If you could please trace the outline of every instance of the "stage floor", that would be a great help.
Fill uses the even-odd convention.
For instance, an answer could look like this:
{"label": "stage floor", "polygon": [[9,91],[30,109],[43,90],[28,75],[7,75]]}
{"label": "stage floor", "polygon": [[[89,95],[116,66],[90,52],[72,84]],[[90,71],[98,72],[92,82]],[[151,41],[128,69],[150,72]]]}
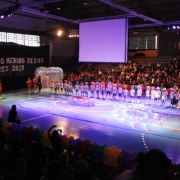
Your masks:
{"label": "stage floor", "polygon": [[145,98],[141,97],[141,104],[129,102],[131,101],[112,100],[108,99],[104,100],[100,99],[95,99],[95,106],[89,106],[91,107],[84,106],[70,105],[68,102],[69,96],[58,94],[52,94],[48,89],[44,89],[40,94],[28,94],[26,89],[6,92],[2,94],[3,99],[0,102],[0,114],[3,119],[7,119],[8,113],[12,104],[16,104],[18,108],[18,113],[23,125],[28,126],[32,125],[43,130],[48,130],[51,125],[56,124],[62,129],[64,134],[68,136],[72,135],[76,138],[89,139],[93,142],[96,142],[100,144],[105,144],[109,146],[115,146],[120,149],[124,149],[132,151],[139,150],[144,152],[149,149],[156,148],[163,150],[172,160],[175,163],[180,162],[180,109],[169,108],[169,101],[165,103],[167,105],[163,107],[147,104]]}

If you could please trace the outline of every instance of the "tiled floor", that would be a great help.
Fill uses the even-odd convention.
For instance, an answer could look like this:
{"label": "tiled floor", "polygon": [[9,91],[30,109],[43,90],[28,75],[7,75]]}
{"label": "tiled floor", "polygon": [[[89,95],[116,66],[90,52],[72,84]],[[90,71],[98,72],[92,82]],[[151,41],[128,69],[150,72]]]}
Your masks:
{"label": "tiled floor", "polygon": [[105,144],[109,146],[115,146],[121,149],[125,149],[131,151],[139,150],[144,152],[149,149],[156,148],[163,150],[172,160],[175,164],[180,162],[180,109],[172,109],[168,108],[169,102],[167,102],[165,107],[161,107],[153,105],[146,104],[146,100],[143,97],[140,104],[115,100],[109,100],[95,99],[95,106],[90,106],[90,107],[78,105],[70,105],[68,101],[70,97],[59,94],[50,94],[49,89],[45,89],[39,94],[28,94],[26,89],[8,92],[4,92],[2,95],[3,99],[0,102],[0,115],[3,119],[7,119],[8,113],[12,104],[16,104],[18,109],[18,113],[23,125],[28,126],[32,125],[38,127],[42,130],[48,130],[53,124],[57,124],[57,128],[61,128],[66,136],[74,136],[74,138],[89,139],[93,142],[96,142],[101,145]]}

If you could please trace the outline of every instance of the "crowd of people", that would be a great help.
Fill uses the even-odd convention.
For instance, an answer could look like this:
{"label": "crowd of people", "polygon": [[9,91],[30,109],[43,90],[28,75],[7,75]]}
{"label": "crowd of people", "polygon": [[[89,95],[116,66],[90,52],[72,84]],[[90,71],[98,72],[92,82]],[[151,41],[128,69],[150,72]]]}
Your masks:
{"label": "crowd of people", "polygon": [[[107,171],[110,172],[108,168],[106,172],[98,171],[95,172],[88,157],[82,158],[76,154],[72,154],[67,152],[62,149],[62,136],[56,128],[58,126],[54,125],[48,129],[48,136],[51,146],[47,147],[41,141],[31,141],[29,132],[26,136],[16,137],[14,133],[13,135],[7,135],[0,131],[0,180],[29,180],[27,179],[41,180],[113,180],[176,180],[180,179],[180,169],[176,165],[174,170],[171,161],[162,151],[156,149],[152,149],[145,153],[140,152],[134,160],[134,168],[126,169],[108,174]],[[139,65],[130,61],[126,64],[113,64],[109,67],[101,68],[95,65],[89,64],[82,65],[68,70],[64,75],[64,79],[60,82],[56,80],[51,80],[48,88],[50,88],[53,93],[61,93],[67,95],[81,96],[106,99],[110,99],[127,100],[128,97],[132,103],[136,100],[138,104],[141,100],[141,96],[145,96],[147,101],[157,105],[161,105],[164,106],[168,98],[170,99],[171,105],[177,107],[179,98],[180,77],[179,70],[179,63],[175,57],[170,63],[147,63],[144,65]],[[35,91],[41,92],[42,85],[40,75],[38,78],[34,77],[32,81],[28,79],[27,84],[29,94],[31,91],[32,86]],[[16,105],[13,105],[9,113],[8,121],[14,123],[20,124],[21,122],[17,114]],[[104,164],[98,164],[98,168],[104,166]],[[107,176],[101,176],[104,172]]]}
{"label": "crowd of people", "polygon": [[[138,64],[130,61],[125,64],[112,64],[111,66],[102,68],[98,65],[86,64],[76,66],[70,69],[64,73],[64,79],[60,81],[51,79],[46,87],[49,87],[53,93],[59,93],[68,95],[83,96],[96,98],[100,99],[114,99],[123,100],[127,101],[140,103],[142,96],[146,97],[146,102],[155,105],[164,106],[168,98],[170,102],[169,107],[178,107],[178,101],[180,96],[179,92],[180,82],[180,63],[175,56],[171,62],[158,63],[147,62],[143,65]],[[37,79],[34,76],[33,82],[35,90],[39,87],[34,79]],[[39,91],[40,92],[42,84]]]}
{"label": "crowd of people", "polygon": [[[137,157],[128,161],[132,162],[127,166],[128,162],[124,161],[114,167],[104,163],[103,161],[91,158],[89,150],[85,156],[79,152],[84,152],[80,149],[74,149],[73,153],[66,149],[63,148],[63,137],[65,136],[58,132],[56,124],[49,128],[47,133],[51,146],[47,146],[40,140],[34,140],[32,135],[34,130],[32,126],[28,128],[23,128],[20,136],[16,136],[11,125],[13,131],[8,135],[0,131],[0,180],[32,180],[30,179],[38,180],[153,180],[176,180],[180,179],[180,170],[179,165],[172,164],[171,160],[167,157],[165,153],[157,149],[151,149],[145,153],[141,152],[137,153]],[[15,127],[17,129],[19,125]]]}

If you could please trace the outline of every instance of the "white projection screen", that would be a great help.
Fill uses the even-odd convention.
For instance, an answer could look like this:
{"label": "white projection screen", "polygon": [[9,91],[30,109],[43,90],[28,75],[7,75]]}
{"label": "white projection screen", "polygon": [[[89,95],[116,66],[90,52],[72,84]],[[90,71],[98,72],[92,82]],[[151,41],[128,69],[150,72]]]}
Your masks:
{"label": "white projection screen", "polygon": [[80,23],[79,32],[79,62],[104,62],[123,63],[127,62],[127,45],[128,39],[127,41],[128,35],[128,21],[125,17],[124,19],[118,19],[108,20],[89,22]]}

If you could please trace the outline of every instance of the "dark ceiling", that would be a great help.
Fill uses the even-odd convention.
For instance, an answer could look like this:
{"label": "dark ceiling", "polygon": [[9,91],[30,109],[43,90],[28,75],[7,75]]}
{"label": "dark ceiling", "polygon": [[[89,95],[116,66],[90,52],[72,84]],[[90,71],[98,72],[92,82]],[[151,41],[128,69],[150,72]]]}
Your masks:
{"label": "dark ceiling", "polygon": [[[53,19],[58,23],[60,23],[67,27],[73,26],[78,27],[78,23],[86,21],[90,21],[110,19],[125,17],[129,19],[129,32],[140,31],[162,31],[169,26],[174,25],[180,25],[180,0],[58,0],[20,0],[12,1],[14,0],[8,1],[15,5],[20,5],[20,8],[16,11],[24,11],[32,14],[36,14],[40,16],[45,16],[49,17]],[[2,7],[1,11],[7,7]]]}

